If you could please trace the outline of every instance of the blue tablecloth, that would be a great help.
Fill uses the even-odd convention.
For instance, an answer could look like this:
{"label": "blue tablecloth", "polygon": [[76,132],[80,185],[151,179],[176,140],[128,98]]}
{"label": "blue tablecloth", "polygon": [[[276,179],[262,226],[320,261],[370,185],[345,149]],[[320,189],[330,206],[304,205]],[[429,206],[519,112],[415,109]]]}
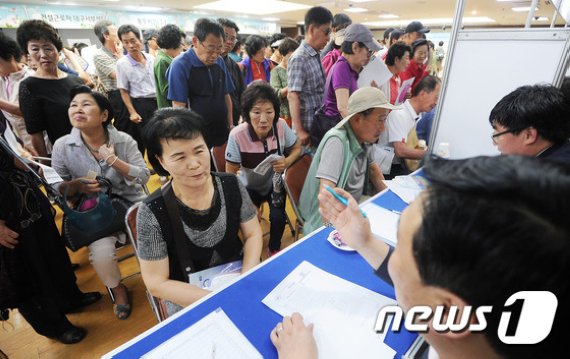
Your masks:
{"label": "blue tablecloth", "polygon": [[[263,304],[262,299],[299,264],[305,260],[333,274],[386,296],[394,298],[394,289],[375,276],[374,271],[357,252],[342,251],[330,245],[326,239],[332,228],[323,228],[270,262],[266,263],[257,270],[203,302],[116,354],[115,358],[134,358],[143,355],[191,325],[219,307],[223,310],[247,338],[265,358],[277,358],[277,353],[269,338],[269,333],[282,318]],[[418,335],[402,330],[399,334],[389,332],[386,337],[386,343],[396,350],[398,358],[406,352]],[[389,190],[373,200],[374,203],[385,208],[402,211],[407,204]]]}

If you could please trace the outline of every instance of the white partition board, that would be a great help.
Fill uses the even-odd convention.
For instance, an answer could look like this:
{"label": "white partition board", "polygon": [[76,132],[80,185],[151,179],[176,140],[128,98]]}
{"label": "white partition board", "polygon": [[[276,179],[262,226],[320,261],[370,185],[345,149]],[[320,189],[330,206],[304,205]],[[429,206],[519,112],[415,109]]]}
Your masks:
{"label": "white partition board", "polygon": [[524,85],[543,83],[558,84],[567,68],[569,56],[570,28],[552,29],[483,30],[461,31],[458,36],[441,100],[430,143],[434,144],[435,149],[440,142],[449,142],[451,158],[464,158],[482,155],[495,155],[499,153],[491,141],[492,130],[488,119],[491,110],[500,99],[518,87]]}

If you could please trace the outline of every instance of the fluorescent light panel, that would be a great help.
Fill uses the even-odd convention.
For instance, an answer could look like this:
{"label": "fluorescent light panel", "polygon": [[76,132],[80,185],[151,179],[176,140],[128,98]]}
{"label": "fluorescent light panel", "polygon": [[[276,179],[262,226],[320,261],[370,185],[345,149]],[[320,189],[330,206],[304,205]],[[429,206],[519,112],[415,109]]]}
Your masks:
{"label": "fluorescent light panel", "polygon": [[368,9],[359,7],[348,7],[350,8],[345,8],[344,11],[352,13],[363,13],[368,11]]}
{"label": "fluorescent light panel", "polygon": [[196,9],[210,10],[214,11],[229,12],[254,15],[263,15],[300,10],[304,10],[311,7],[307,5],[284,1],[266,0],[261,3],[256,0],[220,0],[195,6],[193,7]]}
{"label": "fluorescent light panel", "polygon": [[386,19],[394,19],[399,18],[399,16],[394,14],[382,14],[378,16],[379,18]]}
{"label": "fluorescent light panel", "polygon": [[[393,27],[397,26],[404,27],[412,21],[417,20],[417,18],[412,20],[397,20],[387,21],[365,22],[363,24],[368,26],[377,27]],[[430,19],[422,19],[418,20],[425,25],[451,25],[453,22],[453,18],[432,18]],[[463,17],[463,24],[482,24],[493,23],[497,22],[493,19],[488,17]]]}
{"label": "fluorescent light panel", "polygon": [[[524,7],[514,7],[513,6],[512,11],[519,12],[528,12],[532,9],[531,8],[530,6],[526,6]],[[538,7],[534,9],[536,10],[534,11],[538,11]]]}

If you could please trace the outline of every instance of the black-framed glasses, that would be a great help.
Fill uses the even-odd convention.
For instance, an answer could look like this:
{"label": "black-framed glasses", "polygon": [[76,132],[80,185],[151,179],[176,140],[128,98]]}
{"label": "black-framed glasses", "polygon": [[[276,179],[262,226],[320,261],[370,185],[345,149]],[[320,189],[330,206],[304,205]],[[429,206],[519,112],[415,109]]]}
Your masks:
{"label": "black-framed glasses", "polygon": [[514,129],[508,129],[510,130],[501,131],[503,132],[495,133],[491,134],[492,143],[497,144],[497,138],[508,133],[515,133],[519,131]]}
{"label": "black-framed glasses", "polygon": [[201,41],[198,42],[205,48],[205,49],[208,54],[212,54],[216,53],[220,54],[223,50],[223,46],[220,46],[216,47],[212,45],[207,45],[207,46]]}
{"label": "black-framed glasses", "polygon": [[238,40],[239,39],[235,36],[230,36],[229,34],[225,33],[225,41],[231,41],[232,43],[236,43]]}
{"label": "black-framed glasses", "polygon": [[323,29],[319,27],[318,29],[323,32],[325,36],[329,36],[330,35],[332,31],[331,27],[326,28],[328,29]]}

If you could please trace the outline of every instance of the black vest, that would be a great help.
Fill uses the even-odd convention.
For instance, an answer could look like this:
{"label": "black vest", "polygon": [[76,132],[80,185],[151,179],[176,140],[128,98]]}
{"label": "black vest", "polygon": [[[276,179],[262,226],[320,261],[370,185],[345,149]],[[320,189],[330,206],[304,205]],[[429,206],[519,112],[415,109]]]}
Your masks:
{"label": "black vest", "polygon": [[[208,268],[214,251],[215,251],[221,256],[222,260],[221,264],[241,259],[243,246],[241,241],[238,237],[238,231],[240,227],[240,215],[242,200],[237,178],[234,174],[216,173],[212,173],[215,187],[217,186],[216,177],[221,180],[222,187],[219,193],[220,197],[223,196],[225,200],[226,220],[226,229],[225,234],[222,240],[212,248],[200,247],[191,242],[188,238],[181,244],[190,254],[193,264],[190,272],[200,271]],[[167,244],[168,257],[169,261],[169,279],[188,282],[188,278],[187,274],[184,270],[177,251],[177,244],[172,230],[173,226],[170,219],[167,211],[164,197],[160,188],[154,192],[144,201],[156,218],[160,226],[162,235]]]}

